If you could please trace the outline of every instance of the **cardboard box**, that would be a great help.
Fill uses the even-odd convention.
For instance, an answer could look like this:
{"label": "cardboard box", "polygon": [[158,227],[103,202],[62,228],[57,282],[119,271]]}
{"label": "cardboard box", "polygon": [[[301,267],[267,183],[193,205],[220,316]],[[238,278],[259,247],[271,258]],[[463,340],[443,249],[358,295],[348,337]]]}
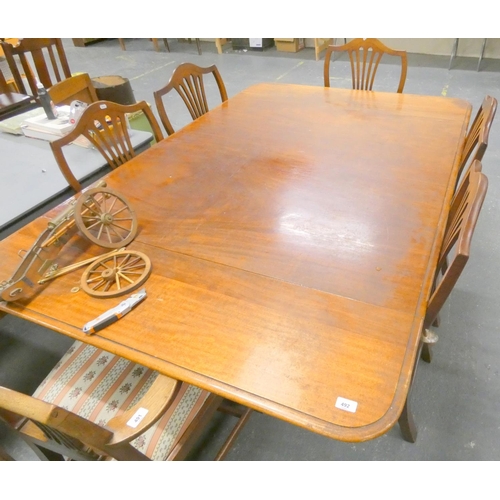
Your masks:
{"label": "cardboard box", "polygon": [[298,52],[304,48],[304,38],[274,38],[276,47],[278,51],[289,52]]}
{"label": "cardboard box", "polygon": [[238,39],[232,38],[232,46],[233,50],[243,50],[262,51],[267,48],[274,46],[274,38],[256,38]]}

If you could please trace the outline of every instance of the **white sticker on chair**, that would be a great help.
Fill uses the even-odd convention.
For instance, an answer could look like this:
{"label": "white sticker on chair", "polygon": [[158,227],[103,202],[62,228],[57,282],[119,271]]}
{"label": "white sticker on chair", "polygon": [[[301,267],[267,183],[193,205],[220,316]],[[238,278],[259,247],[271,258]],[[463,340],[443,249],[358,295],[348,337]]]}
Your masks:
{"label": "white sticker on chair", "polygon": [[127,422],[127,426],[134,428],[136,428],[142,420],[147,414],[148,410],[144,408],[139,408],[135,413],[131,419]]}
{"label": "white sticker on chair", "polygon": [[339,409],[353,413],[355,413],[357,408],[358,403],[354,401],[345,398],[339,397],[338,397],[335,404],[335,407]]}

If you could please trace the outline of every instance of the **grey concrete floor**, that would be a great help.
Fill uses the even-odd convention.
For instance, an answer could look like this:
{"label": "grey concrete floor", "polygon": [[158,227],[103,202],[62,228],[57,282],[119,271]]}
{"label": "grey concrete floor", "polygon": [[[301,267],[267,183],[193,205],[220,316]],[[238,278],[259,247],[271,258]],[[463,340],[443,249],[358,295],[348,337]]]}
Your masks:
{"label": "grey concrete floor", "polygon": [[[442,311],[438,342],[432,364],[420,363],[412,398],[419,434],[416,444],[404,442],[397,425],[381,438],[361,443],[343,443],[326,438],[255,411],[226,460],[239,461],[359,461],[500,460],[500,326],[497,301],[500,296],[499,264],[500,234],[498,227],[500,212],[500,130],[498,117],[491,130],[489,147],[483,160],[483,172],[489,177],[489,189],[474,236],[471,258]],[[167,82],[176,66],[183,62],[192,62],[201,66],[216,64],[224,80],[229,97],[258,82],[276,82],[323,86],[323,60],[315,61],[313,49],[307,48],[295,54],[278,52],[273,48],[260,52],[232,50],[229,43],[222,54],[217,54],[214,43],[202,42],[203,55],[197,55],[196,45],[169,40],[171,52],[156,52],[148,39],[127,39],[127,51],[122,52],[115,38],[77,49],[68,38],[64,42],[71,70],[75,72],[88,72],[91,77],[114,74],[129,78],[136,98],[154,104],[153,92]],[[0,320],[0,384],[26,393],[32,392],[73,341],[68,338],[13,317],[5,317]],[[483,59],[480,72],[476,72],[477,58],[456,58],[450,71],[449,57],[409,54],[409,68],[404,93],[450,96],[469,100],[476,112],[486,94],[500,98],[500,60]],[[232,417],[220,417],[207,432],[197,449],[189,457],[193,460],[210,460],[227,433]],[[35,455],[4,426],[0,426],[0,442],[17,460],[36,460]],[[350,71],[347,59],[341,58],[332,64],[332,86],[350,88]],[[396,86],[397,66],[383,64],[377,89],[392,92]],[[183,105],[172,96],[168,102],[174,128],[178,129],[190,122]],[[206,80],[209,103],[217,104],[216,84]],[[1,235],[1,239],[31,218],[27,218]],[[15,158],[9,164],[15,169]]]}

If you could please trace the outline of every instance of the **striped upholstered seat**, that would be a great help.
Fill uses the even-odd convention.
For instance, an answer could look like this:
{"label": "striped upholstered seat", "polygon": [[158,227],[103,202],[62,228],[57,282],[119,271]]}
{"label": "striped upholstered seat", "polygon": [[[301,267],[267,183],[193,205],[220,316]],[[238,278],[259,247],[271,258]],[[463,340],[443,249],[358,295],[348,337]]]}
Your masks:
{"label": "striped upholstered seat", "polygon": [[[119,415],[134,405],[148,390],[158,375],[158,373],[125,359],[89,345],[76,341],[32,395],[36,398],[57,405],[101,426],[105,426],[110,419]],[[210,393],[183,382],[173,403],[162,417],[144,433],[131,442],[133,446],[152,460],[166,460],[187,427],[203,406]]]}

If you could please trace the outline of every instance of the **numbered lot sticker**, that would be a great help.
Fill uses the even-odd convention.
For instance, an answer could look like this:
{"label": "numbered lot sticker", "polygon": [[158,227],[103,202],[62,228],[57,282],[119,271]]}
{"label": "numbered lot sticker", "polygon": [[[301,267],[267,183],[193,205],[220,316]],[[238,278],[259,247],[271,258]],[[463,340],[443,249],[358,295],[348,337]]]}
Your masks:
{"label": "numbered lot sticker", "polygon": [[355,413],[357,408],[358,403],[354,401],[345,398],[339,397],[338,397],[335,404],[335,407],[339,409],[353,413]]}
{"label": "numbered lot sticker", "polygon": [[127,423],[127,426],[134,428],[136,428],[148,412],[148,410],[144,408],[139,408],[133,416]]}

